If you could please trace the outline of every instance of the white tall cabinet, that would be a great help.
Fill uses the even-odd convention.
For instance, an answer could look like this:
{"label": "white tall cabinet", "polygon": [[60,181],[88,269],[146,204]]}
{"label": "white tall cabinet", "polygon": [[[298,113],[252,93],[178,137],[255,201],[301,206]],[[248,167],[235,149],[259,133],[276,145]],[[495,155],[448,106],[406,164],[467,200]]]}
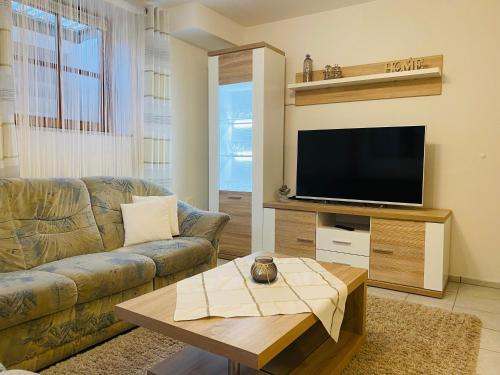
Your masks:
{"label": "white tall cabinet", "polygon": [[220,243],[220,256],[227,259],[243,256],[263,249],[263,201],[274,200],[277,189],[281,186],[283,178],[283,137],[284,115],[285,65],[285,53],[266,43],[253,44],[209,53],[209,210],[225,212],[231,216],[231,220],[223,232]]}

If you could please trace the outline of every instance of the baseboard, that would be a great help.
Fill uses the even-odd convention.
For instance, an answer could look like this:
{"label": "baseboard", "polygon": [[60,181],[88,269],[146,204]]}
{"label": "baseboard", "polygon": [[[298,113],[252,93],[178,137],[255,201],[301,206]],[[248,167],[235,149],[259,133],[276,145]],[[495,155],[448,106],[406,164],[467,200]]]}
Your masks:
{"label": "baseboard", "polygon": [[433,290],[416,287],[407,286],[398,284],[368,279],[367,281],[367,285],[382,288],[394,290],[403,292],[408,293],[417,294],[437,298],[444,298],[444,292],[437,291]]}
{"label": "baseboard", "polygon": [[453,282],[463,283],[465,284],[474,285],[492,288],[500,289],[500,282],[487,281],[461,276],[450,275],[449,274],[448,281]]}
{"label": "baseboard", "polygon": [[461,282],[461,278],[460,276],[450,275],[448,277],[448,281],[451,282],[455,282],[459,283]]}
{"label": "baseboard", "polygon": [[461,276],[461,282],[465,284],[468,284],[482,286],[487,287],[500,289],[500,282],[496,282],[490,281],[481,280],[465,277]]}

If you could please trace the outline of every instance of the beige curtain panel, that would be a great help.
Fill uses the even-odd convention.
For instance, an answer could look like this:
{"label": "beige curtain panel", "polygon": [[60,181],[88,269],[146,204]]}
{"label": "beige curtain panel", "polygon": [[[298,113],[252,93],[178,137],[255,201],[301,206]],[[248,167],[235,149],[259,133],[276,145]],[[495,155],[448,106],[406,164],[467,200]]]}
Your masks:
{"label": "beige curtain panel", "polygon": [[167,11],[153,7],[147,7],[145,21],[145,53],[144,96],[144,177],[167,188],[171,188],[171,120],[170,87],[170,59]]}
{"label": "beige curtain panel", "polygon": [[13,68],[12,41],[11,43],[12,18],[11,5],[10,0],[0,0],[0,177],[14,177],[19,176],[19,159],[17,146],[16,131],[14,123],[14,91]]}

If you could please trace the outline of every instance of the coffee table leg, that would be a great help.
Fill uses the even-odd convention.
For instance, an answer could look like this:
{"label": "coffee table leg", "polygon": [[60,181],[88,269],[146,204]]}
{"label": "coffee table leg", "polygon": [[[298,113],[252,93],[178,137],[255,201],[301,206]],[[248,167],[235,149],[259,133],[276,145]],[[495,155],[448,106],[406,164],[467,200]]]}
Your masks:
{"label": "coffee table leg", "polygon": [[240,366],[239,362],[234,361],[230,359],[228,359],[228,375],[239,375],[240,373]]}

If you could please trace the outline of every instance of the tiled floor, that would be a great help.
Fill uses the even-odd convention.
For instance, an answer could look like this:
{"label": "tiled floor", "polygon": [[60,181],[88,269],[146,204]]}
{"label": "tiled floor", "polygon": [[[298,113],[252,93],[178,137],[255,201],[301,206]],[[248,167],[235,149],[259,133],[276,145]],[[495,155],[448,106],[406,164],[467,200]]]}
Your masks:
{"label": "tiled floor", "polygon": [[[490,288],[458,283],[450,282],[447,287],[444,299],[439,299],[372,287],[368,287],[368,293],[373,295],[412,302],[456,312],[472,314],[478,316],[482,321],[483,325],[480,346],[477,374],[482,375],[500,375],[500,289]],[[227,262],[220,259],[219,264]]]}
{"label": "tiled floor", "polygon": [[481,338],[478,364],[477,373],[481,375],[500,375],[500,289],[490,288],[458,283],[450,282],[447,288],[445,297],[442,299],[438,299],[394,291],[371,287],[368,288],[368,293],[377,296],[407,301],[444,309],[450,311],[473,314],[477,316],[482,320],[483,326]]}

